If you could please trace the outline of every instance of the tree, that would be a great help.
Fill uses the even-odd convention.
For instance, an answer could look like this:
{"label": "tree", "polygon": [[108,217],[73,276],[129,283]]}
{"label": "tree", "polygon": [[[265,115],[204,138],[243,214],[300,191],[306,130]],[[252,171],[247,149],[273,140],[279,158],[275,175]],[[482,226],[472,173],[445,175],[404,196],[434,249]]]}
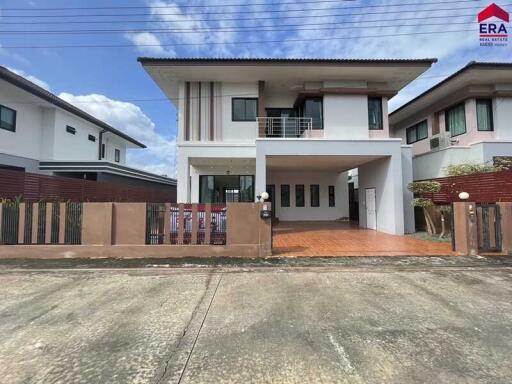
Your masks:
{"label": "tree", "polygon": [[416,181],[418,182],[413,182],[408,185],[408,189],[414,194],[420,196],[413,199],[412,204],[415,207],[419,207],[423,209],[424,216],[427,228],[427,232],[431,235],[435,235],[436,231],[434,223],[427,209],[428,208],[434,206],[432,199],[424,196],[426,194],[438,192],[441,190],[441,184],[437,182],[433,181]]}

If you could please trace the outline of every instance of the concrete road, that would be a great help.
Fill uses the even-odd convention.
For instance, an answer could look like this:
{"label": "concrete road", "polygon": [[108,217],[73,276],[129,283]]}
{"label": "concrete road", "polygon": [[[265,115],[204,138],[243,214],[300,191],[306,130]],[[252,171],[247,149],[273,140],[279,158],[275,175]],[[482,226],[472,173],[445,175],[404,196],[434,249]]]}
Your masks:
{"label": "concrete road", "polygon": [[459,265],[451,260],[446,265],[441,262],[401,265],[363,265],[316,267],[214,268],[22,270],[11,267],[0,269],[0,383],[359,383],[510,383],[512,375],[512,272],[511,266],[479,261],[475,266]]}

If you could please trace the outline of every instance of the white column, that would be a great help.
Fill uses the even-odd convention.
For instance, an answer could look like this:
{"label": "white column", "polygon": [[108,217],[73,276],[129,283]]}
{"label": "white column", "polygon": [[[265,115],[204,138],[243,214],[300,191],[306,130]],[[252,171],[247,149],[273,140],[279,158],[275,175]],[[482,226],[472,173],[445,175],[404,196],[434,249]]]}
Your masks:
{"label": "white column", "polygon": [[262,192],[266,191],[266,155],[260,151],[259,152],[257,147],[256,156],[256,171],[255,180],[255,200],[257,200],[256,196],[260,195]]}
{"label": "white column", "polygon": [[404,229],[405,233],[415,233],[415,228],[414,207],[412,206],[413,194],[407,188],[409,184],[413,181],[412,160],[412,146],[402,146],[401,150],[402,168],[402,178],[403,200],[404,224]]}
{"label": "white column", "polygon": [[177,172],[177,177],[178,181],[177,188],[177,203],[190,203],[190,166],[188,157],[179,155],[178,157]]}

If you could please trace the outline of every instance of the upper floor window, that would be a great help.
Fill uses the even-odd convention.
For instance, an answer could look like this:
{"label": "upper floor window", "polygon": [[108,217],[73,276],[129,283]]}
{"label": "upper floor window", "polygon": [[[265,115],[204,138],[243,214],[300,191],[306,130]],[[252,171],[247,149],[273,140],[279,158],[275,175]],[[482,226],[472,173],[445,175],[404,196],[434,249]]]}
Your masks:
{"label": "upper floor window", "polygon": [[96,141],[96,137],[93,135],[89,134],[88,136],[88,140],[94,142]]}
{"label": "upper floor window", "polygon": [[463,103],[457,105],[445,111],[445,117],[446,131],[449,131],[452,137],[460,135],[466,133],[465,105],[464,101]]}
{"label": "upper floor window", "polygon": [[70,126],[66,126],[66,132],[67,132],[74,135],[76,134],[76,130],[75,128]]}
{"label": "upper floor window", "polygon": [[232,98],[232,121],[256,121],[258,106],[258,98]]}
{"label": "upper floor window", "polygon": [[101,157],[102,159],[105,158],[106,152],[106,145],[103,143],[101,146]]}
{"label": "upper floor window", "polygon": [[15,132],[16,126],[16,111],[10,108],[0,105],[0,128],[3,129],[13,132]]}
{"label": "upper floor window", "polygon": [[308,97],[304,99],[302,104],[300,113],[301,117],[311,118],[312,125],[312,129],[323,129],[323,101],[322,97]]}
{"label": "upper floor window", "polygon": [[411,144],[427,138],[428,136],[428,127],[427,120],[425,120],[411,127],[406,129],[406,138],[407,144]]}
{"label": "upper floor window", "polygon": [[493,131],[493,123],[492,104],[492,100],[488,99],[476,99],[477,121],[477,127],[478,131]]}
{"label": "upper floor window", "polygon": [[383,130],[383,121],[382,100],[380,97],[368,97],[368,112],[369,130]]}
{"label": "upper floor window", "polygon": [[115,149],[115,162],[120,162],[120,151],[119,149]]}

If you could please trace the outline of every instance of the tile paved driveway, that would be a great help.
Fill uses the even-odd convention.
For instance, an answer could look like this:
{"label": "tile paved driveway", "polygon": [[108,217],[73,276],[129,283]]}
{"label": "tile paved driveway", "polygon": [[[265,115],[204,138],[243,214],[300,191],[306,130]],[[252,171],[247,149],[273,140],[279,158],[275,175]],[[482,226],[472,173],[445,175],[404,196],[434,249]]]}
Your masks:
{"label": "tile paved driveway", "polygon": [[397,236],[360,228],[355,224],[344,222],[281,222],[273,228],[273,255],[278,256],[406,256],[410,255],[417,256],[443,256],[454,255],[449,242],[443,243],[417,239],[407,236]]}

